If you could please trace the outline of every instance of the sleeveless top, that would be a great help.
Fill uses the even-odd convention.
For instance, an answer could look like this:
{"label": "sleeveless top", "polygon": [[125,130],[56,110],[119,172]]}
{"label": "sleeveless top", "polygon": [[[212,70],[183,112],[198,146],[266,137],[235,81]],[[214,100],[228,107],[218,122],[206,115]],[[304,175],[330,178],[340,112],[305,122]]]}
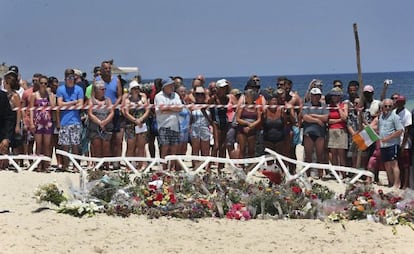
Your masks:
{"label": "sleeveless top", "polygon": [[[329,124],[328,127],[330,129],[344,129],[348,126],[346,126],[347,122],[346,121],[342,121],[337,123],[331,124]],[[329,119],[340,119],[341,117],[338,109],[329,109]],[[338,107],[342,109],[343,107],[344,109],[344,105],[345,104],[342,103],[338,104]],[[335,105],[330,105],[331,107],[335,107]]]}
{"label": "sleeveless top", "polygon": [[[45,132],[45,134],[51,134],[53,130],[52,115],[52,114],[51,110],[35,110],[34,113],[34,123],[36,127],[36,132]],[[47,98],[36,98],[34,104],[35,108],[36,107],[50,106],[49,95],[47,95]]]}
{"label": "sleeveless top", "polygon": [[285,136],[284,133],[284,123],[282,119],[283,118],[275,119],[270,119],[266,117],[264,120],[263,125],[264,132],[263,133],[263,137],[265,141],[274,142],[278,142],[283,140]]}
{"label": "sleeveless top", "polygon": [[[194,127],[198,128],[203,127],[209,127],[209,122],[202,112],[201,109],[196,109],[191,112],[191,116],[192,122],[191,120],[191,125],[194,129]],[[206,111],[206,115],[208,115],[211,113],[208,111]]]}
{"label": "sleeveless top", "polygon": [[252,111],[246,110],[246,108],[243,108],[243,110],[241,114],[240,118],[248,122],[252,123],[256,121],[258,117],[257,115],[257,111],[256,110]]}
{"label": "sleeveless top", "polygon": [[[138,108],[135,106],[139,106],[137,107],[144,105],[145,103],[142,99],[140,95],[139,96],[135,102],[129,94],[128,100],[129,99],[131,107],[132,106],[134,107],[129,109],[129,114],[133,116],[134,118],[138,118],[145,114],[145,108]],[[130,121],[129,119],[125,118],[126,120],[126,126],[131,126],[135,127],[135,123]]]}
{"label": "sleeveless top", "polygon": [[[220,106],[221,107],[215,107],[211,109],[210,110],[213,122],[215,122],[218,124],[219,128],[224,128],[228,125],[229,121],[229,120],[227,117],[227,115],[228,107],[224,107]],[[226,104],[229,105],[230,102],[229,101],[228,97],[225,98],[228,100]]]}
{"label": "sleeveless top", "polygon": [[[99,120],[103,120],[107,118],[110,113],[110,109],[105,107],[101,108],[97,108],[92,110],[92,114],[96,116]],[[99,129],[99,125],[96,123],[92,121],[90,121],[88,127],[92,130],[97,130]],[[111,120],[105,127],[105,131],[112,131],[113,127],[113,124]],[[93,105],[101,105],[103,104],[99,104],[95,97],[92,97],[91,100]],[[102,106],[106,106],[110,103],[108,103],[109,98],[105,97],[105,102]]]}
{"label": "sleeveless top", "polygon": [[116,104],[115,103],[118,97],[117,90],[118,84],[117,86],[118,78],[116,77],[112,77],[111,81],[108,83],[104,81],[105,82],[105,86],[106,90],[105,93],[105,97],[107,97],[111,100],[112,104]]}

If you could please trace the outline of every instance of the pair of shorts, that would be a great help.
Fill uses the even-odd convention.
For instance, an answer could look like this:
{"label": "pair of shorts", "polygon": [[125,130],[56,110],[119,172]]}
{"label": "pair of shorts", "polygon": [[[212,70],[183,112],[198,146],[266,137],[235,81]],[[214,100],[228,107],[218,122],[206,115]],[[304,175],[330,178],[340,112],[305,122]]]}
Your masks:
{"label": "pair of shorts", "polygon": [[180,140],[180,132],[172,130],[169,128],[160,128],[158,131],[158,141],[160,145],[174,145],[179,144]]}
{"label": "pair of shorts", "polygon": [[328,148],[335,149],[348,149],[348,135],[345,129],[329,129],[328,135]]}
{"label": "pair of shorts", "polygon": [[195,125],[194,124],[191,126],[191,130],[190,137],[193,139],[200,139],[203,141],[209,141],[211,137],[211,132],[209,126]]}
{"label": "pair of shorts", "polygon": [[67,146],[76,145],[80,145],[81,141],[82,126],[81,124],[77,124],[75,125],[61,126],[59,133],[58,144],[61,145]]}
{"label": "pair of shorts", "polygon": [[398,145],[393,145],[388,147],[382,148],[381,149],[381,157],[383,162],[387,162],[391,161],[398,160],[399,147],[401,147]]}

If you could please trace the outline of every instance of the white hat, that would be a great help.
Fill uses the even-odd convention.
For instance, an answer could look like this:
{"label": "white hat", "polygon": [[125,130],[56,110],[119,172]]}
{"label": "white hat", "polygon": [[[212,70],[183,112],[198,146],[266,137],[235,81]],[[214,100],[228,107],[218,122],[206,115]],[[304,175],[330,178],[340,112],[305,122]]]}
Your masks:
{"label": "white hat", "polygon": [[217,81],[216,84],[217,87],[224,87],[228,86],[228,81],[225,79],[221,79]]}
{"label": "white hat", "polygon": [[130,93],[132,89],[138,87],[140,87],[140,84],[136,81],[134,80],[130,82],[129,87],[129,91]]}
{"label": "white hat", "polygon": [[317,95],[321,95],[322,93],[320,89],[318,88],[312,88],[310,92],[310,94]]}
{"label": "white hat", "polygon": [[72,69],[74,70],[74,74],[80,76],[82,76],[82,71],[78,69]]}

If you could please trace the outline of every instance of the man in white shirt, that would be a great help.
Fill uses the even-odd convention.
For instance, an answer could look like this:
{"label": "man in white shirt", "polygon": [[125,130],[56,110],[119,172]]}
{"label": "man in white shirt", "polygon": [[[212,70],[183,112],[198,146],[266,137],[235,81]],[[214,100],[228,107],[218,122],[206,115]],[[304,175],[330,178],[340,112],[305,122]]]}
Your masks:
{"label": "man in white shirt", "polygon": [[410,111],[405,108],[406,98],[400,94],[396,99],[395,102],[396,109],[395,110],[396,114],[400,117],[401,123],[403,125],[404,129],[403,135],[401,135],[401,139],[400,154],[398,158],[398,162],[400,170],[401,186],[402,189],[406,189],[409,185],[410,172],[411,162],[411,157],[410,152],[412,144],[412,141],[409,135],[412,124],[412,115]]}
{"label": "man in white shirt", "polygon": [[[174,80],[170,79],[162,80],[162,90],[156,94],[154,101],[156,107],[156,111],[155,109],[159,135],[158,137],[158,141],[161,148],[160,151],[160,157],[164,159],[166,155],[173,155],[177,154],[177,150],[178,148],[180,131],[179,122],[179,113],[182,109],[182,107],[170,107],[173,105],[183,105],[178,94],[174,92]],[[171,170],[175,170],[175,163],[171,163]],[[164,170],[166,169],[167,165],[164,165]]]}

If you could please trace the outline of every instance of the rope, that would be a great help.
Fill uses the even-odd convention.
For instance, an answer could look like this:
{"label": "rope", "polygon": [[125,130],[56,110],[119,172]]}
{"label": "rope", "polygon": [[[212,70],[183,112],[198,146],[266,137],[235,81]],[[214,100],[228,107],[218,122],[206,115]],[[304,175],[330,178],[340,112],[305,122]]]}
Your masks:
{"label": "rope", "polygon": [[166,109],[170,109],[185,108],[193,110],[194,109],[199,109],[206,108],[204,109],[219,108],[256,108],[261,108],[266,109],[271,108],[294,109],[307,109],[305,108],[314,109],[339,109],[338,107],[322,106],[289,106],[289,107],[282,105],[234,105],[230,106],[226,105],[202,104],[188,104],[166,105],[161,104],[159,105],[150,104],[146,105],[131,105],[127,106],[122,104],[120,105],[113,106],[102,105],[98,105],[66,106],[50,106],[28,107],[17,107],[13,108],[13,111],[31,111],[33,110],[42,111],[50,110],[54,111],[59,110],[59,111],[70,110],[86,110],[91,108],[94,109],[103,109],[107,108],[122,109],[126,108],[129,109],[136,108],[140,109],[151,108],[157,109],[161,108]]}

